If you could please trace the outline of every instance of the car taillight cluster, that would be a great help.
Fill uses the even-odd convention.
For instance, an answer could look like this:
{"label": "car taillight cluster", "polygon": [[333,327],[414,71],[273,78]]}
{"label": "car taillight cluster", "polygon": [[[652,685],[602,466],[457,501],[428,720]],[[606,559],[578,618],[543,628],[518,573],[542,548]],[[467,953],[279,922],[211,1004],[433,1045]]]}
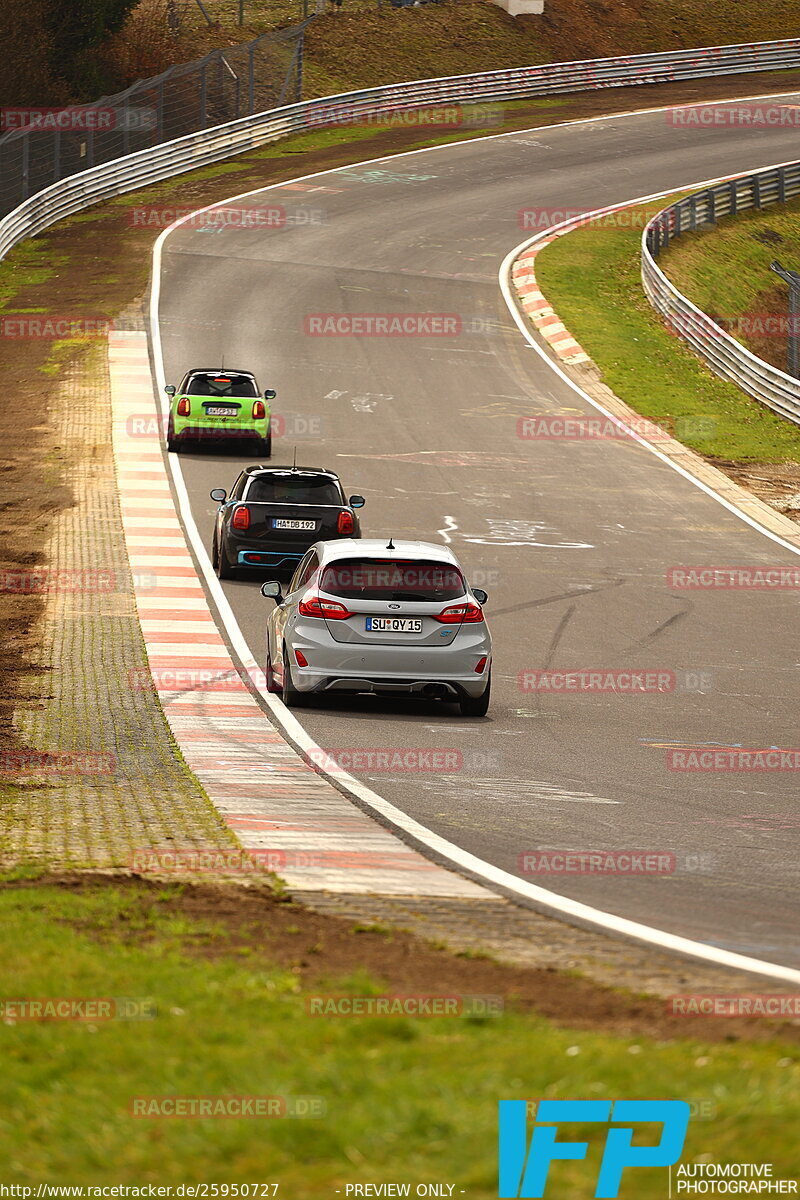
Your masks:
{"label": "car taillight cluster", "polygon": [[265,405],[260,399],[254,402],[252,409],[252,415],[253,419],[264,419],[266,415]]}
{"label": "car taillight cluster", "polygon": [[340,603],[322,597],[315,593],[307,593],[300,602],[298,606],[298,613],[303,616],[323,618],[329,620],[344,620],[354,615],[345,606]]}
{"label": "car taillight cluster", "polygon": [[461,604],[450,606],[444,609],[435,618],[439,623],[448,624],[476,623],[485,620],[481,605],[471,602]]}
{"label": "car taillight cluster", "polygon": [[190,415],[190,402],[188,398],[184,397],[178,401],[177,411],[178,415],[185,416]]}
{"label": "car taillight cluster", "polygon": [[344,511],[339,514],[337,524],[337,529],[340,534],[349,535],[354,532],[354,518],[351,512]]}
{"label": "car taillight cluster", "polygon": [[232,527],[239,530],[248,530],[250,523],[250,511],[245,505],[238,505],[233,512],[231,522]]}

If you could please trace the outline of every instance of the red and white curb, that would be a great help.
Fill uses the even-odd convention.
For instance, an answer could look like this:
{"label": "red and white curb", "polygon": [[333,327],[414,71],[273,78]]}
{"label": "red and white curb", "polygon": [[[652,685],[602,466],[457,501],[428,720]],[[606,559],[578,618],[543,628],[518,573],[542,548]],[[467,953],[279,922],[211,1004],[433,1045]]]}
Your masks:
{"label": "red and white curb", "polygon": [[[135,598],[152,679],[170,728],[185,761],[253,861],[277,872],[293,890],[497,900],[495,895],[467,879],[434,864],[365,814],[305,762],[275,729],[243,681],[218,630],[178,518],[162,453],[161,416],[155,400],[145,333],[112,332],[108,344],[113,423],[113,447],[124,531],[134,583]],[[138,860],[152,850],[152,862],[187,869],[193,852],[176,847],[142,847]],[[129,681],[132,688],[152,685],[133,670]],[[242,872],[254,873],[243,855]],[[208,861],[204,852],[197,851],[197,862]]]}
{"label": "red and white curb", "polygon": [[569,225],[558,233],[539,242],[524,251],[514,264],[512,275],[521,306],[534,326],[557,356],[563,361],[571,365],[590,361],[589,357],[559,318],[538,286],[534,268],[535,256],[558,237],[576,227],[576,223]]}

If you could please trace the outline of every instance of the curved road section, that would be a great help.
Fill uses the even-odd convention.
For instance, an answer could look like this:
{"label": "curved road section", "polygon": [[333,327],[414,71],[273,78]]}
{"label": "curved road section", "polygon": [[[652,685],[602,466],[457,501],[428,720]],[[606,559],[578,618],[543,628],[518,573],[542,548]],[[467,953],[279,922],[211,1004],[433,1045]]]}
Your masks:
{"label": "curved road section", "polygon": [[[344,698],[298,714],[311,737],[341,760],[361,749],[353,773],[421,824],[499,868],[597,908],[709,944],[788,966],[800,966],[797,770],[686,770],[685,747],[797,748],[800,650],[797,592],[676,589],[669,569],[685,565],[800,566],[799,558],[747,524],[630,438],[575,439],[520,436],[520,420],[538,415],[596,415],[521,338],[498,288],[498,266],[522,237],[519,211],[589,210],[794,158],[797,140],[792,129],[684,128],[659,111],[509,134],[337,170],[228,201],[235,209],[257,210],[248,229],[195,219],[173,231],[164,243],[159,321],[167,376],[175,383],[188,367],[224,363],[254,370],[263,386],[276,388],[282,426],[272,461],[333,467],[348,490],[368,497],[362,520],[365,536],[398,536],[448,542],[476,585],[486,587],[495,647],[493,703],[487,720],[464,721],[453,706]],[[197,527],[209,540],[215,508],[208,489],[231,485],[245,459],[208,450],[181,456]],[[226,593],[254,655],[262,663],[266,605],[254,581],[225,584]],[[396,749],[457,751],[456,769],[383,771],[374,754]],[[532,671],[601,673],[604,689],[558,693],[531,689]],[[584,854],[627,851],[651,857],[616,861],[616,872],[580,871]],[[370,314],[412,314],[402,337],[370,332]],[[646,675],[645,691],[627,692],[623,671]],[[550,850],[577,853],[569,863]],[[430,314],[448,319],[434,330]]]}

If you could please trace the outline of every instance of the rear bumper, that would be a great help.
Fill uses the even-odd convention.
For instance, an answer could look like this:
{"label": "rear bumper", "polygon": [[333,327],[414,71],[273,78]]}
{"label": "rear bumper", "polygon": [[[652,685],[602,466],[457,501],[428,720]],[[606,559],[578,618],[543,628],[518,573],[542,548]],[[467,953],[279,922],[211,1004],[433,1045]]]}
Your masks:
{"label": "rear bumper", "polygon": [[243,426],[191,424],[180,426],[175,426],[172,437],[177,441],[191,440],[208,441],[262,440],[267,437],[269,425],[267,421],[263,421]]}
{"label": "rear bumper", "polygon": [[[323,621],[304,619],[296,622],[287,639],[291,649],[300,649],[310,665],[301,669],[293,658],[292,677],[295,687],[303,693],[334,691],[422,694],[433,687],[454,698],[463,695],[478,698],[485,691],[491,659],[491,639],[485,627],[480,631],[461,629],[455,640],[447,646],[372,646],[361,643],[340,643],[333,640]],[[482,671],[477,674],[476,667],[482,658],[488,659]]]}
{"label": "rear bumper", "polygon": [[312,532],[305,541],[292,538],[291,540],[249,539],[226,537],[225,542],[229,559],[240,567],[263,571],[271,568],[277,571],[293,571],[311,545],[320,540],[318,532]]}

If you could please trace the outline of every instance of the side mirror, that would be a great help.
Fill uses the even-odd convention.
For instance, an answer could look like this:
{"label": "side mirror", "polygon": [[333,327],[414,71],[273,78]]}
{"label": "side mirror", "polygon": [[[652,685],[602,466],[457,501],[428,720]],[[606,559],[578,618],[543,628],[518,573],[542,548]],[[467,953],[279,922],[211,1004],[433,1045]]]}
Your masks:
{"label": "side mirror", "polygon": [[277,581],[271,581],[263,583],[260,590],[263,597],[274,599],[279,604],[282,600],[282,590],[281,583]]}
{"label": "side mirror", "polygon": [[350,507],[354,509],[364,507],[365,503],[365,497],[358,495],[353,495],[349,497],[348,503]]}
{"label": "side mirror", "polygon": [[268,401],[275,399],[277,394],[275,390],[271,389],[266,389],[264,392],[264,399]]}
{"label": "side mirror", "polygon": [[488,599],[488,595],[485,590],[478,588],[471,588],[473,595],[478,603],[482,605],[486,603]]}
{"label": "side mirror", "polygon": [[226,501],[227,495],[226,490],[219,488],[215,488],[210,491],[210,498],[222,505]]}
{"label": "side mirror", "polygon": [[176,387],[173,385],[166,385],[164,389],[165,393],[171,398],[175,396],[176,392]]}

